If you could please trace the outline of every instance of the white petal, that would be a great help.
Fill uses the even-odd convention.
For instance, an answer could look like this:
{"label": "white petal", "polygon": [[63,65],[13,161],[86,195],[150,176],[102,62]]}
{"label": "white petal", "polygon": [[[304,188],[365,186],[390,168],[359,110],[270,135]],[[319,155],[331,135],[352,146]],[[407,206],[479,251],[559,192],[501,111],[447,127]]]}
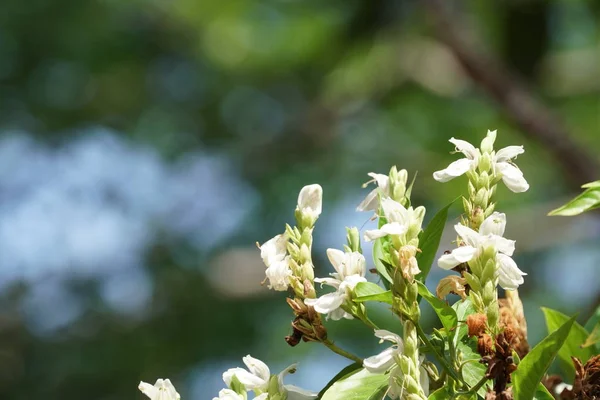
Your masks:
{"label": "white petal", "polygon": [[298,198],[298,208],[301,210],[306,211],[317,217],[321,214],[322,210],[322,198],[323,192],[322,187],[318,184],[311,184],[303,187],[300,192]]}
{"label": "white petal", "polygon": [[399,203],[388,197],[383,199],[382,198],[381,206],[383,210],[385,216],[388,222],[396,222],[404,224],[408,221],[408,212],[406,208]]}
{"label": "white petal", "polygon": [[368,371],[372,373],[383,373],[389,369],[395,363],[394,356],[397,352],[396,348],[391,347],[374,356],[364,359],[363,364]]}
{"label": "white petal", "polygon": [[326,294],[316,299],[305,299],[305,304],[311,306],[318,312],[322,314],[327,314],[339,308],[343,303],[346,298],[346,294],[344,292],[340,292],[336,291],[336,292]]}
{"label": "white petal", "polygon": [[389,178],[387,175],[375,173],[368,173],[369,176],[372,177],[377,184],[379,188],[381,188],[384,192],[385,193],[387,191],[389,182]]}
{"label": "white petal", "polygon": [[139,385],[138,388],[140,391],[152,400],[154,400],[158,398],[159,393],[157,388],[150,384],[142,381]]}
{"label": "white petal", "polygon": [[483,235],[493,234],[499,236],[503,236],[504,234],[506,223],[506,217],[504,213],[494,212],[487,218],[483,221],[478,232]]}
{"label": "white petal", "polygon": [[240,368],[231,368],[223,373],[223,380],[227,386],[230,386],[234,375],[247,390],[252,390],[256,389],[263,390],[267,388],[268,382],[244,369]]}
{"label": "white petal", "polygon": [[272,263],[283,260],[286,255],[287,249],[286,250],[287,242],[287,236],[280,234],[269,240],[260,246],[261,254],[263,261],[268,268]]}
{"label": "white petal", "polygon": [[445,270],[449,270],[453,268],[462,263],[470,261],[477,253],[477,249],[473,247],[469,246],[460,246],[452,251],[450,254],[445,254],[441,256],[438,260],[438,266]]}
{"label": "white petal", "polygon": [[466,244],[470,246],[477,247],[482,241],[482,237],[479,233],[468,227],[461,224],[456,224],[454,228],[457,233]]}
{"label": "white petal", "polygon": [[374,335],[382,340],[388,341],[392,343],[393,343],[399,347],[400,351],[402,351],[403,347],[403,341],[401,337],[397,334],[387,330],[383,329],[379,329],[374,331]]}
{"label": "white petal", "polygon": [[443,182],[447,182],[453,179],[466,173],[470,169],[474,166],[473,161],[465,158],[454,161],[447,168],[439,171],[434,172],[433,176],[436,181]]}
{"label": "white petal", "polygon": [[449,141],[456,146],[456,150],[464,154],[468,159],[472,160],[478,157],[479,154],[477,150],[473,145],[466,141],[458,139],[452,138]]}
{"label": "white petal", "polygon": [[343,269],[341,268],[344,262],[345,258],[345,253],[342,251],[337,249],[329,248],[326,252],[329,260],[332,265],[338,274],[342,274],[343,276]]}
{"label": "white petal", "polygon": [[515,166],[506,162],[500,162],[496,164],[498,170],[502,175],[502,179],[507,188],[515,193],[521,193],[526,191],[529,189],[529,185],[525,179],[522,172]]}
{"label": "white petal", "polygon": [[[267,394],[269,393],[264,393],[254,397],[254,400],[267,400],[269,395]],[[243,398],[241,399],[243,400]]]}
{"label": "white petal", "polygon": [[350,275],[352,276],[347,276],[341,284],[340,286],[340,290],[350,290],[350,291],[354,289],[358,283],[365,282],[368,280],[364,277],[359,275]]}
{"label": "white petal", "polygon": [[524,153],[524,149],[523,146],[509,146],[499,150],[496,154],[494,158],[496,162],[502,162],[510,160],[515,157],[519,155]]}
{"label": "white petal", "polygon": [[319,393],[312,392],[298,387],[293,385],[285,385],[284,388],[287,393],[287,400],[305,400],[316,399]]}
{"label": "white petal", "polygon": [[360,212],[367,211],[376,211],[379,206],[378,196],[379,190],[376,188],[369,193],[361,203],[357,206],[356,211]]}
{"label": "white petal", "polygon": [[502,253],[508,256],[512,256],[515,250],[515,241],[513,240],[506,239],[502,237],[495,237],[495,246],[498,252]]}
{"label": "white petal", "polygon": [[407,224],[402,224],[398,222],[394,222],[390,223],[386,223],[379,229],[387,235],[401,235],[407,232],[408,228]]}
{"label": "white petal", "polygon": [[219,393],[219,397],[214,397],[213,400],[245,400],[243,396],[230,389],[222,389]]}
{"label": "white petal", "polygon": [[292,276],[292,272],[289,266],[289,262],[286,258],[285,260],[274,263],[269,266],[265,271],[266,276],[269,280],[269,288],[278,291],[285,291],[289,288],[290,277]]}
{"label": "white petal", "polygon": [[393,223],[388,223],[384,225],[379,229],[371,230],[366,231],[364,235],[365,241],[372,241],[385,236],[390,235],[401,235],[407,232],[409,226],[395,222],[391,222]]}
{"label": "white petal", "polygon": [[364,257],[361,253],[357,252],[353,252],[351,253],[346,253],[345,257],[344,270],[344,278],[348,276],[355,275],[365,276],[366,272],[366,262]]}
{"label": "white petal", "polygon": [[330,320],[337,321],[342,319],[346,319],[351,320],[355,318],[350,314],[345,311],[341,308],[339,308],[326,315],[328,319],[332,319]]}
{"label": "white petal", "polygon": [[337,289],[340,286],[341,282],[340,280],[332,278],[329,278],[325,277],[327,278],[315,278],[314,281],[322,284],[321,287],[324,284],[330,286],[331,286]]}
{"label": "white petal", "polygon": [[257,376],[267,382],[270,378],[270,371],[267,365],[262,361],[258,359],[254,358],[249,355],[243,357],[243,363],[247,366],[249,371],[256,376]]}
{"label": "white petal", "polygon": [[507,290],[517,289],[519,285],[524,283],[523,275],[527,275],[521,271],[511,257],[502,254],[498,254],[497,258],[499,265],[499,282],[502,287]]}

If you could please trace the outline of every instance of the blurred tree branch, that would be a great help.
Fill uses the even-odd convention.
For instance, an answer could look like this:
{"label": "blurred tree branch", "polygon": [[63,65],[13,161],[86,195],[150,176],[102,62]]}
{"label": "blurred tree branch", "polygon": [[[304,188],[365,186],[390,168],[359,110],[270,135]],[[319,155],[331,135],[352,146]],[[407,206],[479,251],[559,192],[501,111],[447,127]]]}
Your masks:
{"label": "blurred tree branch", "polygon": [[596,159],[585,149],[572,140],[566,128],[550,110],[535,98],[523,82],[490,54],[486,53],[471,33],[464,18],[454,8],[458,3],[446,0],[422,0],[427,12],[427,16],[431,18],[438,32],[439,37],[451,50],[470,78],[502,107],[509,118],[533,139],[545,147],[563,167],[568,176],[568,180],[573,188],[579,189],[581,184],[598,179],[600,168]]}

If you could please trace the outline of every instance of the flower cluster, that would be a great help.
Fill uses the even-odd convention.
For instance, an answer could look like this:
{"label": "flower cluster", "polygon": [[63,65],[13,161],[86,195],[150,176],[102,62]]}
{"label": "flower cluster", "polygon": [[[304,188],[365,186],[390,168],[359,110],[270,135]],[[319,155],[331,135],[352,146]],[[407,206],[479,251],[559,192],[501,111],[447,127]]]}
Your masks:
{"label": "flower cluster", "polygon": [[218,397],[213,398],[213,400],[246,400],[248,392],[253,391],[255,395],[254,400],[308,400],[316,398],[316,393],[311,392],[304,390],[292,385],[285,385],[282,380],[287,374],[295,372],[296,366],[293,364],[277,375],[271,375],[269,367],[262,361],[248,355],[242,358],[247,369],[239,368],[232,368],[223,373],[223,380],[228,387],[220,391]]}
{"label": "flower cluster", "polygon": [[173,385],[169,379],[164,380],[159,378],[154,385],[144,382],[140,382],[138,387],[140,391],[146,395],[150,400],[180,400],[180,396]]}

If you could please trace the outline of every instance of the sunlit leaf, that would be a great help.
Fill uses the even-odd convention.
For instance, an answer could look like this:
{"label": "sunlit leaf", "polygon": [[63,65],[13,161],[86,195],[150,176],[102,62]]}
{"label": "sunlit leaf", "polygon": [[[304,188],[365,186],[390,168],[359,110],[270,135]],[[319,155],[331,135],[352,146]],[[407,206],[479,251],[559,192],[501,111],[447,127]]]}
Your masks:
{"label": "sunlit leaf", "polygon": [[[575,372],[571,357],[577,357],[584,363],[596,353],[592,347],[585,348],[581,348],[590,334],[579,323],[575,322],[564,344],[558,353],[561,367],[567,376],[567,380],[571,380],[575,377]],[[552,333],[569,320],[569,317],[557,311],[547,308],[542,308],[546,320],[546,324],[548,329],[548,333]]]}
{"label": "sunlit leaf", "polygon": [[454,309],[431,293],[425,285],[417,280],[418,288],[418,292],[432,307],[438,316],[447,333],[451,332],[456,328],[458,321],[456,313]]}
{"label": "sunlit leaf", "polygon": [[564,205],[556,209],[551,211],[548,215],[570,216],[577,215],[590,210],[600,207],[600,184],[596,181],[583,186],[584,187],[589,187],[582,193]]}
{"label": "sunlit leaf", "polygon": [[358,302],[373,301],[377,301],[392,304],[393,298],[391,291],[385,290],[378,285],[371,282],[361,282],[356,285],[354,292],[356,296],[353,301]]}
{"label": "sunlit leaf", "polygon": [[320,399],[327,390],[336,382],[356,372],[363,367],[361,363],[354,363],[347,366],[337,373],[318,394],[318,399]]}
{"label": "sunlit leaf", "polygon": [[419,237],[419,245],[421,252],[416,256],[421,272],[417,275],[417,279],[422,282],[425,282],[435,258],[446,222],[449,209],[456,200],[442,208],[431,220],[425,229],[421,233]]}
{"label": "sunlit leaf", "polygon": [[527,354],[520,362],[517,369],[512,375],[514,396],[515,400],[532,400],[534,397],[540,382],[568,336],[575,320],[574,316],[546,337]]}
{"label": "sunlit leaf", "polygon": [[329,387],[320,398],[323,400],[381,400],[388,386],[388,376],[384,374],[373,374],[364,369],[362,369],[357,372],[346,376],[338,380]]}

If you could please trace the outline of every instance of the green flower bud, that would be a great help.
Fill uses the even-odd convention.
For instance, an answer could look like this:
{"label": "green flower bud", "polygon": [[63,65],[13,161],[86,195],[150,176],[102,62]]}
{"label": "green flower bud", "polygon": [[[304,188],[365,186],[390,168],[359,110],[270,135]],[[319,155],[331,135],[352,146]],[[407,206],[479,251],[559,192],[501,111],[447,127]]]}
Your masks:
{"label": "green flower bud", "polygon": [[486,188],[481,188],[476,194],[476,195],[474,199],[475,204],[479,205],[479,206],[483,205],[487,205],[488,199],[489,198],[488,191]]}
{"label": "green flower bud", "polygon": [[478,168],[480,172],[486,172],[491,170],[492,166],[492,159],[490,154],[488,153],[484,153],[479,159]]}
{"label": "green flower bud", "polygon": [[348,245],[349,248],[351,252],[357,252],[362,253],[362,251],[360,241],[360,235],[358,230],[356,226],[351,228],[346,228],[347,232],[347,236],[346,237]]}
{"label": "green flower bud", "polygon": [[464,197],[462,197],[463,207],[465,211],[465,212],[469,217],[472,213],[473,209],[472,205],[470,201]]}
{"label": "green flower bud", "polygon": [[496,131],[490,131],[488,130],[486,137],[482,140],[480,148],[483,153],[491,153],[493,150],[493,146],[496,139]]}
{"label": "green flower bud", "polygon": [[481,172],[478,178],[478,186],[481,188],[487,188],[489,187],[490,179],[488,172],[484,171],[482,172]]}

